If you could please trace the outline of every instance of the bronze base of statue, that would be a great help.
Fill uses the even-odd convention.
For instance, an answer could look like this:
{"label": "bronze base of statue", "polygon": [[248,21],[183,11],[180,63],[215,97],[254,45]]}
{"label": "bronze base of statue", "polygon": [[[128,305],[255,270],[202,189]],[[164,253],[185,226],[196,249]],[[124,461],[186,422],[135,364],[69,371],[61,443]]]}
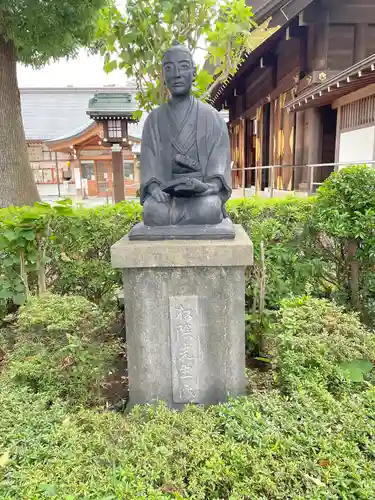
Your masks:
{"label": "bronze base of statue", "polygon": [[179,225],[157,226],[147,226],[143,223],[140,223],[133,227],[128,236],[130,241],[141,240],[151,241],[164,240],[227,240],[234,239],[235,235],[235,229],[233,224],[229,218],[225,218],[221,223],[214,225]]}

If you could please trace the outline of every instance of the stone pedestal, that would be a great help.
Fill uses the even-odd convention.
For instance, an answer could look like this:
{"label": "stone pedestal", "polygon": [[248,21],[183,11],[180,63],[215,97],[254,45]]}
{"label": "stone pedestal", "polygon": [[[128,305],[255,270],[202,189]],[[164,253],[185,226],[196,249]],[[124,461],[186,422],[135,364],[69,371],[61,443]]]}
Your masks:
{"label": "stone pedestal", "polygon": [[246,392],[244,311],[245,307],[245,268],[253,263],[252,243],[242,227],[236,226],[236,234],[233,240],[203,241],[199,240],[153,241],[130,241],[126,235],[112,247],[112,266],[123,270],[127,342],[128,346],[129,405],[153,403],[163,399],[171,408],[181,408],[188,403],[208,405],[226,401],[228,396],[241,396]]}

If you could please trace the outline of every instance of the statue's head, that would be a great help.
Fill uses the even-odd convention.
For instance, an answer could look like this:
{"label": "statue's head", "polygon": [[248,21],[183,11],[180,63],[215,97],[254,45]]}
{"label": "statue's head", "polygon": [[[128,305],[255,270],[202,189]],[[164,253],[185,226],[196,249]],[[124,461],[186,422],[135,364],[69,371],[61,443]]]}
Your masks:
{"label": "statue's head", "polygon": [[163,59],[163,72],[166,85],[173,96],[182,96],[187,95],[190,93],[195,76],[196,70],[191,54],[187,48],[182,45],[176,44],[165,52]]}

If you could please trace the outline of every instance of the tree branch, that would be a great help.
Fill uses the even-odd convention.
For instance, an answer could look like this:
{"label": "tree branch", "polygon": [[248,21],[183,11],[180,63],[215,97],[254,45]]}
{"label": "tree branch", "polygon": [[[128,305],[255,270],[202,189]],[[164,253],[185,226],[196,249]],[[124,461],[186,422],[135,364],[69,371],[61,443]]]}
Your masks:
{"label": "tree branch", "polygon": [[231,63],[231,59],[232,45],[231,41],[229,40],[227,45],[226,62],[226,68],[210,86],[207,90],[203,97],[203,99],[205,99],[210,96],[213,91],[223,82],[227,80],[230,74]]}

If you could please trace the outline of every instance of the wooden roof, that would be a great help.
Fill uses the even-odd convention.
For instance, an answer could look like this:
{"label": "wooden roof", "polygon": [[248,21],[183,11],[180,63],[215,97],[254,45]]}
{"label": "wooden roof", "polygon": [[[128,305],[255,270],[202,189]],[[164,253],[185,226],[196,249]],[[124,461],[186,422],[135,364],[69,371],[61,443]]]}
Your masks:
{"label": "wooden roof", "polygon": [[[315,0],[259,0],[256,7],[254,9],[256,21],[260,23],[271,17],[270,27],[279,27],[280,29],[264,40],[264,42],[248,55],[236,72],[228,81],[223,83],[216,88],[211,98],[211,102],[215,107],[220,108],[220,105],[225,101],[228,91],[233,92],[239,79],[251,72],[254,68],[258,66],[260,58],[264,56],[267,52],[272,52],[275,43],[284,36],[285,29],[289,26],[291,21],[303,11],[303,10]],[[252,5],[252,1],[247,2]]]}
{"label": "wooden roof", "polygon": [[310,108],[323,106],[331,104],[337,99],[355,91],[359,89],[375,83],[375,53],[367,58],[355,64],[319,85],[309,89],[285,105],[286,109],[290,111],[299,111]]}
{"label": "wooden roof", "polygon": [[[92,123],[73,134],[70,134],[51,141],[47,141],[46,144],[50,149],[52,151],[62,152],[71,151],[72,149],[95,148],[109,149],[102,146],[101,148],[101,139],[103,130],[101,124],[93,122]],[[133,143],[139,143],[141,142],[139,138],[129,135],[129,140]]]}

